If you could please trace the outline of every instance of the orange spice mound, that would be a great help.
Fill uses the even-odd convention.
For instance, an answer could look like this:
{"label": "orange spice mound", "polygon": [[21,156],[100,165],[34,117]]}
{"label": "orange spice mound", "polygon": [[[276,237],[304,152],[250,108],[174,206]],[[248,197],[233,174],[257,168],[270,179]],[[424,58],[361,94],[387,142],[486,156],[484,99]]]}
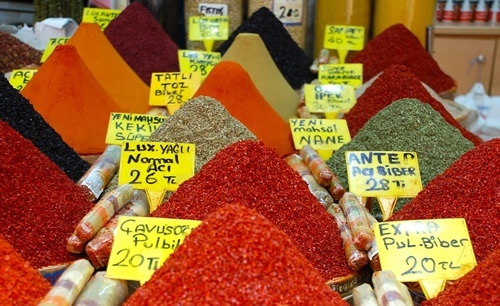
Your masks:
{"label": "orange spice mound", "polygon": [[395,24],[382,32],[367,43],[363,50],[356,54],[349,62],[363,64],[363,81],[367,81],[391,65],[398,64],[406,66],[422,81],[439,94],[445,93],[456,89],[456,84],[454,79],[441,70],[438,64],[422,45],[416,36],[402,24]]}
{"label": "orange spice mound", "polygon": [[216,99],[225,107],[230,114],[242,123],[253,133],[267,146],[275,149],[280,156],[284,156],[295,152],[289,125],[270,105],[261,94],[256,87],[248,74],[240,64],[232,61],[222,61],[213,68],[193,97],[202,96],[208,96]]}
{"label": "orange spice mound", "polygon": [[62,139],[80,155],[93,154],[98,154],[103,152],[106,145],[105,140],[110,113],[124,111],[109,96],[83,62],[74,46],[68,45],[62,45],[57,47],[20,93],[29,100],[35,109],[47,122],[53,128],[61,135]]}
{"label": "orange spice mound", "polygon": [[0,234],[0,260],[2,264],[0,266],[0,291],[0,305],[37,305],[49,291],[51,287],[50,283],[19,254],[14,249],[4,237]]}
{"label": "orange spice mound", "polygon": [[132,69],[119,54],[96,23],[81,23],[67,44],[75,46],[79,54],[83,61],[101,85],[108,93],[115,102],[122,108],[123,112],[145,114],[149,109],[149,88]]}
{"label": "orange spice mound", "polygon": [[342,117],[347,121],[351,136],[353,138],[365,124],[369,120],[381,110],[395,101],[405,98],[414,98],[430,105],[435,110],[440,113],[445,120],[459,130],[463,136],[470,141],[476,146],[484,142],[481,138],[467,130],[458,122],[453,117],[445,108],[441,103],[432,97],[415,74],[409,68],[402,65],[392,65],[383,71],[373,82],[358,99],[354,107]]}

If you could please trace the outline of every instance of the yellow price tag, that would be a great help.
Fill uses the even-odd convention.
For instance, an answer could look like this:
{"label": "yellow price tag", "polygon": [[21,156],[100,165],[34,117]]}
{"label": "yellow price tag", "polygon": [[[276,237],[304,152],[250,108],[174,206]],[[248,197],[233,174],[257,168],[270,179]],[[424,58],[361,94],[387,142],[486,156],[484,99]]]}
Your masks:
{"label": "yellow price tag", "polygon": [[305,145],[309,145],[316,150],[338,150],[343,145],[351,140],[350,134],[347,126],[347,122],[343,119],[289,119],[289,124],[292,132],[292,136],[295,148],[295,149],[300,150]]}
{"label": "yellow price tag", "polygon": [[41,63],[45,62],[52,52],[55,50],[56,46],[66,44],[70,37],[61,37],[57,38],[50,38],[48,41],[41,58],[40,61]]}
{"label": "yellow price tag", "polygon": [[460,218],[453,219],[437,219],[383,222],[377,223],[374,227],[374,231],[378,248],[382,270],[392,270],[400,282],[413,282],[421,280],[436,280],[440,279],[455,280],[471,270],[476,266],[476,261],[465,220]]}
{"label": "yellow price tag", "polygon": [[135,189],[168,190],[175,191],[181,183],[190,178],[194,175],[195,149],[195,144],[158,142],[127,142],[122,143],[121,155],[119,173],[119,184],[132,184]]}
{"label": "yellow price tag", "polygon": [[103,32],[111,21],[117,17],[121,12],[121,10],[106,9],[100,8],[95,8],[85,7],[83,10],[82,22],[93,23],[97,23]]}
{"label": "yellow price tag", "polygon": [[305,99],[305,103],[311,113],[317,113],[331,112],[340,113],[344,113],[350,110],[355,105],[356,101],[355,92],[353,87],[349,85],[328,84],[320,85],[305,84],[304,89]]}
{"label": "yellow price tag", "polygon": [[181,105],[192,97],[199,87],[201,83],[200,72],[167,72],[165,73],[153,73],[151,78],[149,102],[150,105],[159,106],[166,106],[170,114],[173,114]]}
{"label": "yellow price tag", "polygon": [[183,243],[185,238],[190,234],[192,230],[201,224],[201,221],[195,220],[169,219],[165,218],[120,216],[115,232],[114,239],[106,272],[106,276],[112,278],[139,281],[143,283],[150,279],[154,272],[161,267],[168,257]]}
{"label": "yellow price tag", "polygon": [[227,40],[229,35],[229,20],[228,16],[190,16],[189,19],[189,40],[193,41],[214,40]]}
{"label": "yellow price tag", "polygon": [[20,69],[18,70],[13,70],[9,79],[9,83],[16,89],[20,91],[20,89],[21,91],[36,73],[38,69]]}
{"label": "yellow price tag", "polygon": [[150,115],[126,113],[111,112],[109,120],[105,144],[120,145],[125,141],[147,141],[152,133],[164,122],[167,117],[165,116]]}
{"label": "yellow price tag", "polygon": [[200,72],[202,80],[208,75],[215,65],[219,63],[222,57],[220,52],[195,51],[191,50],[178,50],[178,58],[181,72]]}
{"label": "yellow price tag", "polygon": [[359,196],[376,197],[414,197],[422,190],[422,186],[417,155],[416,152],[384,151],[346,151],[345,153],[349,184],[349,190]]}
{"label": "yellow price tag", "polygon": [[337,25],[327,25],[325,29],[324,44],[324,49],[351,50],[359,51],[363,49],[364,45],[364,40],[365,31],[364,27],[359,26]]}
{"label": "yellow price tag", "polygon": [[363,68],[362,64],[356,64],[327,64],[319,65],[318,75],[318,79],[321,84],[335,84],[350,85],[357,88],[363,84]]}

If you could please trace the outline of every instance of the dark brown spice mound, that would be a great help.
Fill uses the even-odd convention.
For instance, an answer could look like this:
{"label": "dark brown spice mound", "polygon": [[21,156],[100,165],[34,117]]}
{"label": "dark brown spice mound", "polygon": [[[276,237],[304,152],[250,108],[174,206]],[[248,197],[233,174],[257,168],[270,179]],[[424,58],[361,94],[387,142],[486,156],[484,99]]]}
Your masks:
{"label": "dark brown spice mound", "polygon": [[266,218],[255,211],[239,204],[229,204],[208,215],[201,225],[193,231],[144,286],[140,287],[127,301],[124,305],[219,305],[223,304],[244,305],[349,305],[338,294],[327,286],[318,272],[297,249],[287,235],[280,230]]}
{"label": "dark brown spice mound", "polygon": [[4,237],[0,234],[0,289],[0,305],[37,305],[49,291],[51,287],[50,283],[42,277],[40,273],[36,270],[18,253],[14,249]]}
{"label": "dark brown spice mound", "polygon": [[0,232],[14,248],[18,252],[36,269],[67,263],[79,258],[66,250],[66,240],[73,232],[77,224],[94,205],[86,199],[81,189],[73,182],[52,162],[29,141],[24,138],[6,123],[0,121],[0,206],[4,209],[0,215]]}
{"label": "dark brown spice mound", "polygon": [[24,137],[29,140],[67,175],[72,181],[77,182],[90,167],[89,163],[81,158],[71,147],[64,142],[60,134],[55,131],[34,108],[32,104],[15,89],[10,84],[0,72],[0,119],[7,123]]}
{"label": "dark brown spice mound", "polygon": [[0,72],[4,73],[9,72],[15,69],[19,69],[26,66],[35,64],[36,65],[40,64],[40,60],[42,56],[41,52],[33,48],[10,34],[0,31]]}
{"label": "dark brown spice mound", "polygon": [[218,152],[195,176],[181,184],[176,192],[151,215],[157,217],[204,220],[208,214],[227,204],[238,203],[257,210],[288,235],[295,245],[322,275],[325,282],[336,277],[349,275],[353,272],[348,268],[339,232],[335,221],[310,192],[305,181],[281,159],[273,149],[264,146],[262,142],[248,140],[235,143]]}
{"label": "dark brown spice mound", "polygon": [[448,75],[442,71],[438,64],[426,50],[415,35],[402,24],[396,24],[388,28],[368,42],[362,50],[348,61],[352,63],[363,63],[363,80],[366,82],[391,65],[398,64],[406,66],[422,81],[439,94],[445,93],[452,90],[456,89],[455,81]]}

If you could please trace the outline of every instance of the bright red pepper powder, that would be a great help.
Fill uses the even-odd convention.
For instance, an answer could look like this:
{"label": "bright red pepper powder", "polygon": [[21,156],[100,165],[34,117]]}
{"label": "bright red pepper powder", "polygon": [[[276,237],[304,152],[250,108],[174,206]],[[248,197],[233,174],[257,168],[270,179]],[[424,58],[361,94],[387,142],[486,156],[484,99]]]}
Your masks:
{"label": "bright red pepper powder", "polygon": [[70,262],[78,258],[66,250],[66,240],[73,232],[77,224],[94,205],[88,201],[80,188],[68,178],[66,174],[28,140],[24,138],[6,123],[0,120],[0,205],[2,209],[0,216],[0,232],[14,248],[24,258],[36,269]]}
{"label": "bright red pepper powder", "polygon": [[349,305],[339,294],[328,287],[319,273],[299,251],[289,237],[266,218],[254,210],[239,204],[230,204],[222,207],[207,216],[200,226],[196,228],[145,285],[141,287],[126,301],[125,305],[296,305]]}
{"label": "bright red pepper powder", "polygon": [[442,71],[438,64],[422,45],[416,36],[402,24],[396,24],[388,28],[368,42],[362,51],[356,54],[353,58],[348,61],[351,63],[363,63],[363,81],[366,82],[390,66],[396,64],[403,65],[407,67],[422,81],[439,94],[442,94],[450,91],[456,89],[456,83],[451,77]]}
{"label": "bright red pepper powder", "polygon": [[0,305],[37,305],[48,292],[51,288],[50,283],[22,257],[13,248],[4,237],[0,234],[0,289]]}
{"label": "bright red pepper powder", "polygon": [[500,233],[500,138],[495,138],[467,152],[463,155],[446,170],[431,181],[427,185],[416,197],[391,217],[388,221],[449,218],[461,218],[465,219],[478,264],[484,260],[498,245]]}
{"label": "bright red pepper powder", "polygon": [[500,294],[498,294],[498,286],[500,283],[500,265],[498,264],[500,260],[500,247],[497,247],[494,251],[489,254],[486,258],[471,271],[448,287],[435,298],[423,302],[421,306],[445,306],[468,305],[500,305]]}
{"label": "bright red pepper powder", "polygon": [[[239,203],[255,209],[288,235],[295,245],[322,275],[325,281],[352,273],[347,264],[339,232],[334,219],[309,191],[307,185],[294,170],[292,170],[284,160],[280,159],[274,150],[266,147],[262,142],[252,141],[240,141],[218,152],[212,160],[205,164],[195,176],[181,184],[176,192],[151,215],[157,217],[204,220],[208,214],[225,204]],[[235,249],[239,245],[233,245]]]}
{"label": "bright red pepper powder", "polygon": [[354,137],[357,133],[365,124],[370,119],[381,110],[395,101],[405,98],[414,98],[431,105],[433,109],[439,112],[447,122],[457,128],[465,138],[473,142],[476,146],[484,142],[482,139],[468,131],[459,123],[454,118],[444,107],[441,103],[432,97],[421,83],[420,79],[406,67],[401,65],[392,65],[383,71],[358,99],[354,107],[342,117],[347,121],[351,136]]}

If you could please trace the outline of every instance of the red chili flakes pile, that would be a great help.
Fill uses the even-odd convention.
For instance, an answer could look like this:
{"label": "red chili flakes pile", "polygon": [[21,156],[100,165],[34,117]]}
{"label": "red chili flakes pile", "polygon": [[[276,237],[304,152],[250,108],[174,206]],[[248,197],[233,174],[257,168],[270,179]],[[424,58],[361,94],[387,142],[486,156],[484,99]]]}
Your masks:
{"label": "red chili flakes pile", "polygon": [[295,245],[322,275],[325,281],[352,273],[347,264],[339,232],[334,219],[330,216],[309,191],[306,182],[282,160],[273,149],[265,147],[262,142],[252,141],[239,141],[218,152],[215,157],[203,166],[198,174],[183,183],[173,195],[151,215],[157,217],[204,220],[207,215],[225,204],[239,203],[255,209],[288,235]]}
{"label": "red chili flakes pile", "polygon": [[448,287],[435,298],[423,302],[421,306],[445,306],[468,305],[500,305],[500,295],[498,292],[498,286],[500,283],[500,247],[498,247],[492,252],[486,258],[471,271],[454,283]]}
{"label": "red chili flakes pile", "polygon": [[298,250],[288,236],[266,218],[255,211],[239,204],[229,204],[208,215],[199,227],[194,230],[145,285],[141,287],[126,301],[125,305],[244,305],[348,305],[339,294],[328,287],[321,276]]}
{"label": "red chili flakes pile", "polygon": [[77,224],[94,205],[85,198],[83,193],[68,177],[64,172],[30,142],[10,127],[7,123],[0,121],[0,206],[2,210],[0,217],[0,232],[14,248],[24,258],[36,269],[69,262],[79,258],[66,250],[66,240],[72,233]]}
{"label": "red chili flakes pile", "polygon": [[484,142],[481,138],[465,129],[461,124],[456,121],[450,113],[446,110],[442,104],[431,96],[414,73],[411,72],[407,67],[400,65],[392,65],[383,71],[358,99],[354,107],[344,115],[343,119],[347,121],[351,136],[354,137],[357,133],[365,124],[370,119],[374,116],[381,110],[395,101],[405,98],[412,98],[417,99],[432,106],[433,109],[440,113],[447,122],[457,128],[465,138],[473,142],[476,146]]}
{"label": "red chili flakes pile", "polygon": [[495,248],[498,244],[500,235],[500,138],[495,138],[467,152],[462,156],[440,175],[436,177],[410,202],[392,216],[389,221],[402,220],[432,219],[447,218],[465,218],[475,255],[478,263],[484,260]]}
{"label": "red chili flakes pile", "polygon": [[438,64],[422,45],[418,38],[402,24],[396,24],[388,28],[368,42],[362,51],[355,55],[350,61],[352,63],[363,63],[363,81],[367,81],[391,65],[398,64],[408,67],[418,78],[429,86],[439,94],[445,93],[456,88],[455,80],[442,71]]}
{"label": "red chili flakes pile", "polygon": [[0,235],[0,289],[0,305],[37,305],[48,292],[51,288],[50,282],[43,278],[39,272],[29,265],[29,263],[16,252],[4,237]]}

